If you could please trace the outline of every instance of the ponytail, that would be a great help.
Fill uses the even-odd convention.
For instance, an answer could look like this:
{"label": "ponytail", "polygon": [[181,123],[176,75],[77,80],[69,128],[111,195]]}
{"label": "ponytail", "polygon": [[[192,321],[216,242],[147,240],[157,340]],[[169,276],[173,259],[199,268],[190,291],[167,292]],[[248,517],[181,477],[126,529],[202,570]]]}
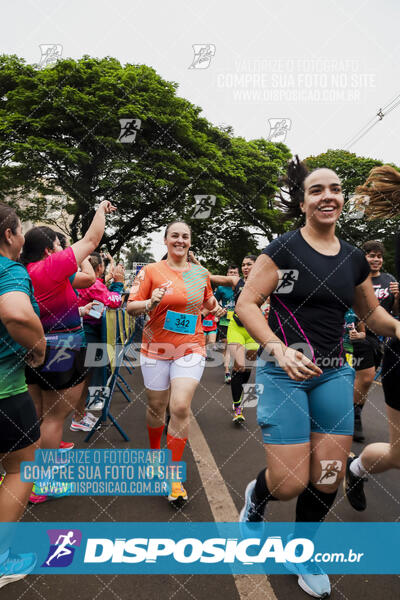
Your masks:
{"label": "ponytail", "polygon": [[357,186],[355,191],[356,195],[356,205],[362,206],[365,210],[366,215],[369,219],[386,218],[392,218],[400,215],[400,172],[388,164],[382,166],[374,167],[370,172],[367,179],[364,184]]}

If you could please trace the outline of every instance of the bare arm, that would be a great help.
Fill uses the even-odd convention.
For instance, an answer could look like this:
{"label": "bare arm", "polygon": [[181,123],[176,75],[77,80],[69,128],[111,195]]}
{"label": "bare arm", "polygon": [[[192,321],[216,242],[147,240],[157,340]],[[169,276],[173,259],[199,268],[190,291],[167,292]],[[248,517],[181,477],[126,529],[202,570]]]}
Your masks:
{"label": "bare arm", "polygon": [[225,286],[235,287],[239,281],[239,277],[235,276],[214,275],[210,273],[210,279],[213,284]]}
{"label": "bare arm", "polygon": [[82,289],[87,288],[94,284],[96,280],[95,272],[88,258],[87,258],[80,264],[81,271],[77,272],[73,281],[72,286],[75,289]]}
{"label": "bare arm", "polygon": [[127,303],[127,310],[128,314],[133,315],[137,315],[147,313],[160,303],[166,291],[166,287],[161,287],[153,290],[152,294],[150,299],[144,300],[134,300]]}
{"label": "bare arm", "polygon": [[78,264],[79,264],[93,252],[99,244],[104,233],[106,219],[105,218],[106,214],[110,214],[116,210],[109,201],[102,201],[97,210],[89,228],[83,238],[71,246]]}
{"label": "bare arm", "polygon": [[354,312],[365,322],[367,326],[373,333],[387,337],[400,337],[400,322],[393,318],[384,308],[380,306],[373,289],[370,276],[365,281],[356,287],[354,301]]}
{"label": "bare arm", "polygon": [[12,291],[0,296],[0,319],[6,328],[9,334],[16,342],[29,351],[29,355],[27,360],[31,366],[37,366],[43,363],[45,356],[46,342],[42,325],[40,320],[34,311],[28,296],[24,292]]}
{"label": "bare arm", "polygon": [[226,310],[221,306],[220,305],[215,297],[216,296],[212,296],[206,301],[205,301],[203,305],[206,310],[218,318],[222,317],[226,314]]}
{"label": "bare arm", "polygon": [[260,308],[260,307],[275,289],[278,283],[278,268],[268,255],[261,254],[257,259],[255,264],[238,299],[235,310],[246,329],[254,339],[260,343],[270,355],[274,357],[279,365],[292,379],[300,381],[322,373],[318,367],[302,353],[286,346],[272,331]]}

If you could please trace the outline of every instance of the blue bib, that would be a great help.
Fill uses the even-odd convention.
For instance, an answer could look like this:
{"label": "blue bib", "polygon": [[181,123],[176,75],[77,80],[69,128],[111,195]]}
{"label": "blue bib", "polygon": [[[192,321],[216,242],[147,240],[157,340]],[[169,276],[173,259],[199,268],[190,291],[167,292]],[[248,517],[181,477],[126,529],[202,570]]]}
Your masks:
{"label": "blue bib", "polygon": [[196,315],[184,313],[179,313],[174,311],[168,310],[166,316],[163,328],[169,331],[182,334],[189,334],[193,335],[195,333],[196,329],[197,320],[198,316]]}
{"label": "blue bib", "polygon": [[212,327],[214,324],[215,323],[211,320],[203,320],[203,325],[206,327]]}

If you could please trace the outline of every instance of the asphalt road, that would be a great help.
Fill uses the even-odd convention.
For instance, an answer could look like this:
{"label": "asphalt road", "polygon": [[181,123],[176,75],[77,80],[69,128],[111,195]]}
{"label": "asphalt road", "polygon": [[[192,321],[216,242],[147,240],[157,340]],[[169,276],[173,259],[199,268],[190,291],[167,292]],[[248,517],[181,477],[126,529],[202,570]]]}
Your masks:
{"label": "asphalt road", "polygon": [[[145,600],[161,598],[171,600],[211,600],[223,597],[235,600],[241,597],[256,598],[249,585],[245,593],[240,596],[233,576],[165,575],[128,576],[92,575],[68,576],[54,575],[42,576],[32,575],[19,582],[11,584],[0,590],[0,597],[9,600],[95,600]],[[239,429],[232,424],[230,388],[223,384],[223,368],[209,368],[206,371],[193,403],[193,412],[238,512],[242,507],[244,490],[248,481],[255,476],[264,464],[264,453],[256,420],[256,408],[247,408],[245,425]],[[164,497],[67,497],[28,508],[23,519],[27,521],[121,521],[125,522],[150,521],[192,522],[213,520],[213,514],[190,445],[185,451],[184,458],[187,462],[188,476],[187,487],[190,498],[184,509],[179,511],[171,508]],[[134,375],[128,378],[135,392],[129,405],[119,392],[113,397],[112,410],[130,436],[130,442],[125,443],[115,428],[109,425],[96,434],[90,446],[96,448],[147,448],[147,436],[145,424],[145,400],[140,370],[136,369]],[[397,521],[400,516],[400,479],[397,472],[393,471],[370,479],[367,485],[368,509],[362,513],[355,512],[349,505],[340,490],[329,520],[338,520],[359,522],[378,521]],[[396,576],[366,576],[331,576],[332,598],[338,600],[399,599],[400,578]],[[374,384],[363,417],[368,442],[388,440],[382,389],[379,385]],[[275,597],[279,600],[300,600],[308,597],[298,586],[294,575],[269,576]],[[268,520],[291,521],[294,516],[295,501],[284,503],[271,503],[267,515]],[[87,447],[84,442],[85,433],[70,431],[66,424],[64,439],[76,442],[77,447]],[[276,600],[270,593],[266,592],[262,597]],[[361,446],[354,443],[354,450],[360,452]]]}

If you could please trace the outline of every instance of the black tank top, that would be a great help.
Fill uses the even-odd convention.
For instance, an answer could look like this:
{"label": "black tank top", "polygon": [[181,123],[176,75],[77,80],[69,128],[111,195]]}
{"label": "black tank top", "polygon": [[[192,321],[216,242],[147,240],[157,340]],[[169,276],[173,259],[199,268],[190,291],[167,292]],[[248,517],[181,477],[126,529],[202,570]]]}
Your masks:
{"label": "black tank top", "polygon": [[[245,284],[244,278],[240,278],[234,289],[234,297],[235,307],[241,293]],[[236,314],[234,311],[233,318],[238,326],[243,327],[243,325],[239,318]]]}

